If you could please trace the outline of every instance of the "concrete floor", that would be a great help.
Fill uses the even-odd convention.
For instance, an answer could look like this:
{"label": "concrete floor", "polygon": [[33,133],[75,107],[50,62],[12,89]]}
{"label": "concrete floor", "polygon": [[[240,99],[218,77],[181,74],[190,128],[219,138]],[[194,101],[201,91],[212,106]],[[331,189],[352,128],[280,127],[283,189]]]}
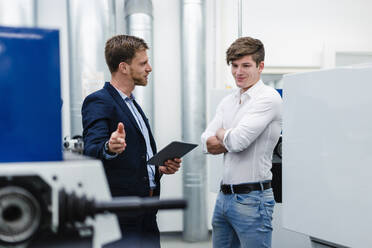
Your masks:
{"label": "concrete floor", "polygon": [[161,233],[160,237],[161,239],[161,247],[164,248],[182,248],[186,247],[191,248],[212,248],[211,232],[209,238],[209,240],[208,241],[198,242],[188,242],[183,240],[182,236],[182,232],[173,232],[169,233],[167,232],[165,233]]}

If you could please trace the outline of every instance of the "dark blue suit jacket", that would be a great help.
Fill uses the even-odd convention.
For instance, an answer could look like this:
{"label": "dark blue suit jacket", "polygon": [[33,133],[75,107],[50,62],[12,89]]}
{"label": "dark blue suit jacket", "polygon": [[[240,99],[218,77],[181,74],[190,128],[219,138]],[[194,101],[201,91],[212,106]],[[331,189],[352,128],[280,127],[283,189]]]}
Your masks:
{"label": "dark blue suit jacket", "polygon": [[[104,88],[89,95],[84,101],[82,108],[83,134],[84,142],[84,154],[101,159],[102,160],[112,195],[115,196],[138,196],[145,197],[149,196],[149,182],[146,159],[147,150],[145,140],[131,112],[118,92],[110,83],[106,82]],[[109,140],[111,133],[115,131],[119,122],[123,122],[126,135],[126,148],[124,152],[120,154],[112,160],[106,160],[103,155],[104,143]],[[148,121],[139,105],[135,103],[138,110],[144,120],[149,131],[150,141],[153,152],[156,153],[156,146]],[[157,167],[155,177],[157,187],[154,192],[154,195],[160,195],[160,175]]]}

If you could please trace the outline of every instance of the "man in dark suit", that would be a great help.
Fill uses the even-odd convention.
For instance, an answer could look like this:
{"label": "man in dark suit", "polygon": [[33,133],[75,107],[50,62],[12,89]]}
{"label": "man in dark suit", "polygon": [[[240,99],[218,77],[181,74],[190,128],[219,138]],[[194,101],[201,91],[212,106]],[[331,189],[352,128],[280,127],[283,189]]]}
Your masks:
{"label": "man in dark suit", "polygon": [[[144,40],[133,36],[119,35],[113,37],[106,42],[105,51],[106,62],[111,72],[111,81],[106,83],[102,89],[87,96],[82,106],[84,149],[84,154],[102,159],[112,196],[133,196],[148,197],[153,196],[158,197],[160,193],[160,178],[162,174],[174,174],[180,167],[181,160],[177,158],[165,162],[164,166],[149,165],[146,161],[156,153],[156,145],[149,124],[145,115],[132,94],[135,86],[146,86],[148,76],[152,69],[149,63],[146,51],[148,47]],[[118,216],[123,238],[122,244],[127,247],[160,247],[159,231],[156,220],[156,211],[149,211],[145,212],[135,211],[129,215],[123,216]]]}

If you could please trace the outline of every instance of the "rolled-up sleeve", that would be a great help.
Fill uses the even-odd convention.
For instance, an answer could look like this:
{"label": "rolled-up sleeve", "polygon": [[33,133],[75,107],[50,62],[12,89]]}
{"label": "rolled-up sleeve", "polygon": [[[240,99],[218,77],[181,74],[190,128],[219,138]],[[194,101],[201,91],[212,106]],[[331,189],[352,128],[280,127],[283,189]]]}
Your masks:
{"label": "rolled-up sleeve", "polygon": [[224,136],[223,143],[228,152],[239,152],[244,150],[249,147],[264,130],[277,116],[280,112],[281,100],[274,97],[262,97],[256,101],[248,111],[244,113],[244,117],[240,121],[236,127],[229,129],[227,129]]}

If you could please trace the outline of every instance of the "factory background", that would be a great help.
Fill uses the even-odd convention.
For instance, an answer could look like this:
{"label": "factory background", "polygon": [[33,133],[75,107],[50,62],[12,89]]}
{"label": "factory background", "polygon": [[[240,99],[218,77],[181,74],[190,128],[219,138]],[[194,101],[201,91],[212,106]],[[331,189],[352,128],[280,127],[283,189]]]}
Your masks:
{"label": "factory background", "polygon": [[[150,57],[153,69],[151,81],[146,92],[138,90],[138,94],[142,96],[145,111],[152,121],[152,128],[158,148],[162,148],[174,140],[183,140],[200,143],[196,138],[202,134],[195,123],[208,123],[215,110],[215,103],[235,88],[235,84],[225,60],[225,50],[238,36],[251,36],[259,39],[264,43],[266,52],[265,67],[262,77],[264,82],[278,89],[283,89],[282,76],[289,73],[308,72],[321,69],[329,69],[341,66],[372,62],[372,17],[370,13],[372,1],[366,0],[322,0],[306,1],[284,0],[253,1],[249,0],[156,0],[148,1],[111,0],[0,0],[0,26],[34,27],[58,29],[60,33],[62,119],[62,137],[71,137],[79,134],[78,127],[79,104],[87,94],[102,87],[105,81],[109,81],[109,74],[105,64],[103,51],[105,41],[114,34],[136,33],[136,28],[148,35],[146,40],[150,45]],[[201,218],[197,218],[200,230],[211,229],[210,221],[215,199],[221,162],[221,157],[206,157],[196,156],[197,162],[195,166],[205,168],[197,171],[196,179],[201,190],[197,197],[202,197],[192,206],[200,209]],[[183,197],[188,180],[187,173],[193,173],[184,168],[191,162],[186,160],[184,166],[178,174],[162,179],[162,198]],[[165,211],[158,214],[159,229],[163,232],[181,232],[186,228],[183,211]],[[310,247],[307,236],[291,232],[280,227],[281,231],[273,234],[273,247]],[[188,116],[187,111],[193,113],[195,105],[204,107],[200,110],[201,116],[195,119]],[[281,218],[281,204],[277,204],[275,217]],[[192,89],[185,88],[185,80],[193,81]],[[135,26],[137,21],[142,18],[143,22]],[[196,130],[192,137],[186,134]],[[186,235],[192,238],[196,234],[190,233]],[[195,35],[194,39],[189,38],[190,34]],[[192,94],[200,96],[193,99]]]}

